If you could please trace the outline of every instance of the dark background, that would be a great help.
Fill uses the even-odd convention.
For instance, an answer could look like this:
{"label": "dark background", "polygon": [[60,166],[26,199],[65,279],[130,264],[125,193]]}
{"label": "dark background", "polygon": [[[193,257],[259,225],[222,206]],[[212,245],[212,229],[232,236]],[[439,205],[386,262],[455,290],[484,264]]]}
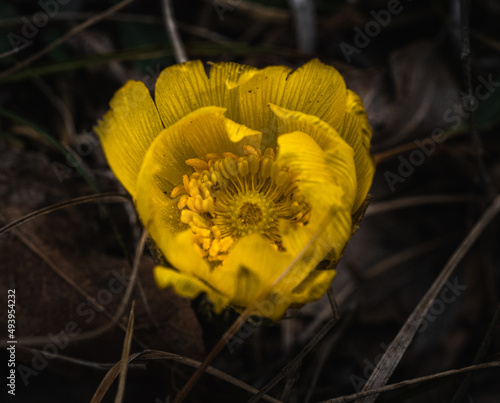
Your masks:
{"label": "dark background", "polygon": [[[377,164],[371,204],[338,269],[333,288],[342,318],[268,394],[286,402],[316,402],[356,392],[455,250],[497,194],[500,182],[500,142],[498,134],[500,118],[500,60],[499,1],[473,1],[469,11],[458,1],[314,1],[312,21],[303,10],[295,14],[288,0],[205,1],[174,1],[174,13],[188,57],[206,62],[233,61],[260,67],[277,63],[296,68],[315,56],[339,69],[352,89],[362,97],[373,131],[373,150]],[[0,226],[46,206],[86,195],[123,189],[109,170],[92,127],[105,112],[113,93],[129,79],[143,80],[152,91],[160,70],[176,62],[163,21],[161,1],[135,1],[112,16],[93,25],[16,71],[8,72],[16,64],[29,58],[80,24],[117,3],[112,1],[6,1],[0,4]],[[16,289],[17,382],[15,402],[88,402],[111,366],[120,360],[129,306],[120,322],[122,327],[104,328],[117,311],[125,291],[110,292],[110,280],[118,273],[129,273],[141,229],[131,203],[122,202],[103,205],[93,203],[70,207],[35,219],[0,236],[0,295]],[[498,222],[496,217],[456,267],[388,384],[472,365],[485,337],[491,337],[477,363],[499,360],[500,336],[498,326],[487,333],[497,309],[500,278]],[[135,326],[131,354],[147,349],[169,352],[201,361],[234,319],[232,312],[213,318],[202,299],[192,302],[156,288],[152,275],[153,260],[146,250],[140,266],[139,283],[135,290]],[[261,389],[318,333],[332,315],[327,297],[298,310],[274,326],[245,327],[236,342],[222,352],[212,365],[225,373]],[[469,385],[456,398],[461,402],[496,402],[500,398],[498,367],[408,386],[379,396],[381,402],[450,402],[461,385]],[[128,373],[125,402],[163,402],[171,400],[193,372],[189,366],[169,360],[137,361]],[[252,395],[218,377],[205,374],[187,400],[194,402],[246,402]],[[61,345],[50,359],[39,354],[59,333]],[[484,81],[492,83],[482,100],[470,96]],[[1,339],[6,332],[6,310],[0,308]],[[74,323],[80,333],[66,339],[67,323]],[[114,401],[116,381],[102,401]],[[100,301],[106,312],[88,302],[89,297]],[[7,355],[3,349],[0,367],[7,370]],[[101,329],[91,339],[81,337],[94,329]],[[5,381],[0,383],[4,399],[8,398]],[[442,133],[443,142],[431,140],[435,133]],[[388,4],[398,5],[396,14],[388,11]],[[470,47],[463,42],[469,29]]]}

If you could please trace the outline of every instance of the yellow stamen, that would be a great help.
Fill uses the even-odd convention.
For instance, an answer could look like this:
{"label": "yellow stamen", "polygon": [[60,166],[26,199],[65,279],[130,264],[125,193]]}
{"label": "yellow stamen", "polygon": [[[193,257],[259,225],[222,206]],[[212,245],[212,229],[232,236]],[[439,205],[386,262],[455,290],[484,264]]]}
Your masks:
{"label": "yellow stamen", "polygon": [[240,237],[257,233],[267,238],[276,249],[283,250],[278,224],[280,219],[285,219],[296,225],[303,225],[308,222],[310,215],[310,208],[298,190],[298,182],[287,167],[282,167],[275,162],[275,151],[269,147],[263,154],[260,150],[246,144],[243,148],[244,156],[240,156],[227,152],[222,153],[222,157],[214,153],[207,154],[204,160],[197,158],[187,160],[186,164],[197,170],[190,177],[184,175],[183,184],[174,188],[171,197],[182,195],[177,205],[181,212],[181,222],[190,226],[192,231],[197,253],[213,262],[219,262],[225,259],[235,241]]}
{"label": "yellow stamen", "polygon": [[195,159],[190,159],[186,160],[186,164],[194,168],[197,172],[201,172],[208,169],[208,164],[207,162],[203,160],[198,158],[193,158]]}
{"label": "yellow stamen", "polygon": [[186,192],[184,185],[179,185],[175,187],[174,188],[171,193],[170,197],[173,198],[175,198],[182,194]]}

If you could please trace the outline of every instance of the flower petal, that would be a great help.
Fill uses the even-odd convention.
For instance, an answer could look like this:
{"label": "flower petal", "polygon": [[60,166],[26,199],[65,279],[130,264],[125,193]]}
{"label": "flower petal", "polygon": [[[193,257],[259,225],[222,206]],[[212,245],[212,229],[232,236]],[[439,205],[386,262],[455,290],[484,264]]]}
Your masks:
{"label": "flower petal", "polygon": [[307,114],[316,116],[326,122],[333,128],[338,130],[341,126],[343,121],[346,102],[346,89],[344,80],[340,73],[333,67],[322,63],[318,59],[314,59],[295,70],[287,79],[286,86],[283,96],[283,103],[275,103],[289,110],[300,111]]}
{"label": "flower petal", "polygon": [[327,123],[334,129],[340,129],[345,112],[346,98],[346,89],[344,80],[337,70],[314,59],[292,72],[289,68],[282,66],[271,66],[258,71],[252,78],[239,86],[240,114],[234,119],[239,122],[263,132],[262,148],[276,147],[276,122],[274,116],[266,106],[270,103],[283,108],[316,116]]}
{"label": "flower petal", "polygon": [[161,118],[166,128],[172,125],[193,111],[203,106],[212,105],[210,95],[208,92],[208,78],[205,72],[202,62],[200,60],[170,66],[163,70],[156,83],[155,90],[155,101]]}
{"label": "flower petal", "polygon": [[193,61],[168,67],[158,77],[155,92],[155,99],[162,121],[166,127],[171,125],[195,110],[203,107],[215,105],[229,108],[228,117],[232,118],[237,115],[237,92],[232,90],[241,83],[249,79],[257,70],[256,68],[232,63],[221,63],[212,65],[210,71],[210,80],[207,76],[202,61]]}
{"label": "flower petal", "polygon": [[277,119],[278,120],[277,129],[278,136],[282,134],[298,131],[307,134],[312,137],[321,149],[327,148],[333,141],[339,137],[339,133],[332,128],[331,126],[316,116],[306,114],[301,112],[291,111],[273,104],[269,104],[269,107]]}
{"label": "flower petal", "polygon": [[218,292],[204,282],[191,275],[180,273],[174,270],[160,266],[156,266],[154,269],[154,278],[159,288],[173,287],[177,294],[184,297],[192,299],[197,297],[200,293],[206,293],[209,300],[213,303],[215,312],[219,313],[230,303],[229,299],[222,294]]}
{"label": "flower petal", "polygon": [[[246,305],[258,296],[266,286],[270,286],[282,273],[291,261],[293,256],[277,251],[268,240],[257,234],[253,234],[239,239],[236,245],[229,254],[223,265],[224,273],[238,276],[242,266],[244,266],[257,277],[260,284],[256,287],[252,287],[253,291],[246,291],[241,294],[235,291],[233,295],[234,298],[240,298],[247,302],[240,301],[240,305]],[[243,290],[246,286],[241,284],[234,288],[238,290]],[[262,270],[265,266],[266,270]]]}
{"label": "flower petal", "polygon": [[294,132],[278,137],[279,148],[277,162],[290,167],[296,174],[299,180],[298,184],[299,190],[311,207],[311,217],[307,225],[299,226],[284,221],[280,227],[284,246],[289,253],[296,254],[302,249],[317,232],[322,231],[308,257],[311,263],[308,267],[309,271],[332,250],[334,259],[340,257],[344,247],[351,235],[352,227],[351,212],[356,190],[356,177],[352,150],[339,136],[330,144],[326,151],[322,150],[309,135],[299,132]]}
{"label": "flower petal", "polygon": [[313,270],[306,279],[293,290],[290,297],[291,301],[296,304],[302,304],[316,300],[322,297],[329,288],[332,280],[336,273],[336,270]]}
{"label": "flower petal", "polygon": [[361,100],[355,94],[348,90],[348,108],[342,128],[337,131],[331,128],[331,126],[316,116],[310,115],[295,111],[291,111],[272,104],[268,105],[278,120],[278,127],[277,131],[278,135],[294,131],[298,131],[309,134],[323,150],[336,144],[333,140],[341,136],[349,146],[353,147],[354,153],[354,160],[358,185],[356,200],[353,207],[352,215],[358,210],[366,198],[371,185],[375,167],[370,152],[370,147],[371,133],[366,116],[362,107]]}
{"label": "flower petal", "polygon": [[353,213],[359,209],[365,200],[372,183],[375,170],[375,165],[370,152],[370,144],[372,135],[366,114],[364,110],[362,101],[353,91],[347,90],[347,109],[343,125],[340,132],[345,140],[354,149],[354,156],[358,186],[356,197],[353,210]]}
{"label": "flower petal", "polygon": [[116,176],[131,195],[135,198],[137,177],[145,154],[150,145],[158,134],[164,129],[149,91],[142,82],[129,81],[120,90],[116,92],[110,103],[111,108],[94,129],[99,137],[108,163]]}
{"label": "flower petal", "polygon": [[234,143],[238,143],[244,141],[244,144],[248,144],[257,149],[260,147],[262,133],[249,128],[245,126],[235,122],[229,119],[225,119],[225,127],[229,140]]}
{"label": "flower petal", "polygon": [[279,105],[285,102],[283,99],[286,83],[286,79],[292,70],[283,66],[271,66],[263,69],[254,74],[252,78],[239,86],[239,114],[233,119],[247,126],[260,131],[263,133],[263,141],[262,148],[275,147],[276,143],[275,133],[276,129],[276,122],[271,111],[267,108],[268,103],[273,103]]}
{"label": "flower petal", "polygon": [[203,158],[209,153],[228,152],[243,155],[243,145],[248,144],[256,147],[260,146],[261,133],[251,129],[224,117],[224,113],[227,109],[211,106],[196,110],[185,117],[171,127],[176,137],[184,138],[188,145],[194,152],[196,157]]}

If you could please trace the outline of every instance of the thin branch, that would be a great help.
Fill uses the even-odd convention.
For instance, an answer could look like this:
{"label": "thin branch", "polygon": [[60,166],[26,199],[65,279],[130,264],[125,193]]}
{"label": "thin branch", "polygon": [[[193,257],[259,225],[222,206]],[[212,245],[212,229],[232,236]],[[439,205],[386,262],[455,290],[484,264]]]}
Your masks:
{"label": "thin branch", "polygon": [[51,205],[30,213],[16,220],[1,228],[0,229],[0,235],[30,221],[35,218],[69,207],[92,202],[105,200],[109,202],[117,201],[118,202],[131,201],[130,197],[126,193],[120,192],[108,192],[99,194],[84,196],[61,202]]}
{"label": "thin branch", "polygon": [[131,344],[133,338],[134,322],[134,314],[135,300],[134,300],[131,307],[128,321],[127,330],[125,335],[120,364],[121,368],[117,393],[115,399],[115,403],[122,403],[124,397],[126,382],[126,377],[128,370],[128,358],[130,354],[130,350]]}
{"label": "thin branch", "polygon": [[308,403],[312,398],[320,375],[333,347],[335,346],[344,334],[346,329],[350,326],[355,316],[355,311],[351,311],[347,316],[345,320],[340,324],[340,328],[331,336],[329,341],[325,343],[326,345],[320,350],[318,350],[317,357],[315,361],[312,379],[308,384],[308,389],[307,394],[304,400],[304,403]]}
{"label": "thin branch", "polygon": [[19,47],[14,48],[1,54],[0,55],[0,59],[2,59],[10,56],[14,54],[16,54],[20,51],[30,46],[31,43],[30,42],[26,44]]}
{"label": "thin branch", "polygon": [[177,26],[174,17],[171,0],[162,0],[163,7],[163,12],[164,22],[171,41],[175,57],[178,63],[183,63],[188,61],[188,59],[183,45],[181,41]]}
{"label": "thin branch", "polygon": [[323,327],[306,345],[300,352],[300,353],[287,363],[277,375],[260,390],[258,394],[254,395],[247,403],[256,403],[265,394],[288,374],[292,370],[296,367],[301,360],[313,349],[316,345],[330,330],[337,322],[337,318],[332,317]]}
{"label": "thin branch", "polygon": [[133,2],[135,0],[123,0],[123,1],[98,14],[73,28],[65,34],[61,36],[42,49],[11,68],[0,73],[0,80],[8,76],[13,73],[18,71],[27,66],[55,48],[68,40],[72,37],[109,16],[115,13],[119,10]]}
{"label": "thin branch", "polygon": [[500,367],[500,361],[486,363],[438,373],[413,379],[407,380],[366,391],[363,391],[353,394],[326,400],[318,403],[344,403],[354,401],[360,398],[376,395],[401,388],[401,387],[414,385],[435,380],[458,375],[483,369]]}
{"label": "thin branch", "polygon": [[364,215],[365,217],[388,212],[399,209],[412,207],[416,207],[424,205],[441,204],[464,203],[478,203],[484,200],[484,199],[471,195],[457,195],[435,194],[437,195],[414,196],[373,203],[369,205]]}
{"label": "thin branch", "polygon": [[[102,363],[86,360],[81,359],[60,354],[60,352],[54,353],[47,351],[39,350],[31,347],[29,348],[21,346],[18,346],[15,348],[29,353],[37,352],[38,354],[51,359],[52,360],[58,360],[70,363],[76,365],[88,368],[104,371],[109,371],[117,363]],[[147,369],[146,365],[138,363],[136,364],[129,364],[129,368],[140,369]]]}
{"label": "thin branch", "polygon": [[[136,361],[159,360],[168,360],[180,363],[197,369],[202,363],[196,360],[176,354],[160,351],[146,350],[142,352],[133,354],[128,358],[128,362]],[[120,372],[121,368],[120,362],[112,367],[102,380],[93,397],[90,403],[100,403],[107,391]],[[233,385],[243,390],[253,394],[257,393],[259,390],[213,367],[210,366],[205,369],[207,373]],[[282,402],[268,395],[264,395],[262,399],[271,403],[282,403]]]}

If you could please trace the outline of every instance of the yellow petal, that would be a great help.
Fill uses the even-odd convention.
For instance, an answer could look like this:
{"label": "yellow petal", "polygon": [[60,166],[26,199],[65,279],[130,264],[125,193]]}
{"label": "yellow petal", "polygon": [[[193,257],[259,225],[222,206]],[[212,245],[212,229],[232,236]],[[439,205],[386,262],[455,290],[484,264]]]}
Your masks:
{"label": "yellow petal", "polygon": [[156,266],[154,269],[154,278],[159,288],[173,287],[177,294],[184,297],[192,299],[195,298],[202,293],[205,293],[214,306],[214,311],[220,313],[229,303],[229,299],[225,296],[217,291],[207,284],[194,276],[186,274],[180,273],[174,270],[160,266]]}
{"label": "yellow petal", "polygon": [[314,59],[300,67],[288,77],[282,103],[275,103],[278,105],[290,110],[299,111],[303,113],[316,116],[327,123],[333,128],[339,130],[343,120],[346,102],[346,90],[345,83],[341,75],[334,67],[323,64],[318,59]]}
{"label": "yellow petal", "polygon": [[270,103],[280,105],[286,101],[283,98],[287,81],[286,80],[291,70],[283,66],[271,66],[258,71],[251,79],[242,84],[238,87],[240,108],[239,115],[234,118],[236,121],[263,133],[262,145],[262,149],[276,146],[276,123],[272,113],[267,106]]}
{"label": "yellow petal", "polygon": [[321,148],[325,150],[332,145],[331,140],[336,138],[340,135],[354,151],[354,160],[358,187],[356,195],[356,200],[353,206],[352,215],[358,210],[366,198],[371,185],[375,167],[370,152],[371,133],[366,116],[361,101],[357,95],[348,90],[348,97],[347,110],[342,127],[337,131],[331,128],[331,126],[316,116],[304,114],[303,112],[292,111],[270,104],[269,107],[278,120],[278,124],[277,135],[294,131],[300,131],[311,136]]}
{"label": "yellow petal", "polygon": [[170,126],[193,111],[201,107],[209,105],[208,83],[208,78],[205,72],[202,62],[198,60],[186,63],[173,65],[163,70],[158,79],[155,88],[155,101],[161,118],[166,128]]}
{"label": "yellow petal", "polygon": [[332,280],[336,273],[336,270],[313,270],[306,279],[293,290],[290,296],[291,303],[302,304],[316,300],[322,297],[329,288]]}
{"label": "yellow petal", "polygon": [[269,107],[277,120],[277,135],[298,131],[299,132],[305,133],[312,137],[321,149],[325,149],[332,144],[332,140],[336,141],[339,136],[338,132],[325,122],[316,116],[306,114],[301,112],[293,111],[283,108],[273,104],[269,104]]}
{"label": "yellow petal", "polygon": [[354,157],[358,184],[358,188],[353,209],[353,213],[357,211],[361,206],[366,198],[372,183],[375,169],[375,165],[370,152],[370,144],[372,135],[368,121],[361,99],[349,89],[347,92],[347,108],[343,126],[339,131],[348,144],[354,149]]}
{"label": "yellow petal", "polygon": [[289,68],[282,66],[271,66],[258,71],[252,78],[239,86],[240,115],[235,120],[263,133],[262,147],[276,147],[276,138],[277,122],[274,116],[267,106],[270,103],[286,109],[316,116],[327,123],[334,129],[340,128],[345,114],[346,96],[345,82],[339,72],[334,68],[314,59],[292,72]]}
{"label": "yellow petal", "polygon": [[[299,189],[311,207],[311,217],[308,224],[304,226],[297,226],[284,221],[280,227],[285,248],[291,253],[298,253],[319,230],[324,228],[313,249],[310,253],[311,264],[306,270],[312,269],[332,248],[334,256],[339,257],[350,236],[352,224],[351,213],[356,191],[356,177],[352,150],[339,136],[324,152],[308,134],[299,132],[294,132],[278,137],[279,148],[277,162],[290,167],[299,179],[298,185]],[[325,228],[324,222],[328,223]]]}
{"label": "yellow petal", "polygon": [[[246,305],[254,299],[263,291],[263,287],[270,286],[281,274],[292,260],[291,256],[278,251],[272,246],[268,240],[257,234],[242,237],[231,251],[224,263],[224,272],[237,276],[242,266],[243,265],[257,277],[259,283],[253,287],[253,291],[246,291],[240,295],[237,291],[233,294],[234,298],[239,298],[246,299],[246,303],[240,302],[240,305]],[[244,289],[244,284],[236,287],[237,288]]]}
{"label": "yellow petal", "polygon": [[163,70],[158,79],[155,89],[155,99],[162,121],[166,127],[171,125],[195,110],[207,106],[218,106],[228,108],[228,117],[233,118],[237,115],[237,93],[234,88],[251,77],[258,69],[234,63],[221,63],[212,65],[210,71],[210,79],[208,78],[201,60],[170,66]]}
{"label": "yellow petal", "polygon": [[244,143],[258,149],[260,145],[262,133],[235,122],[229,119],[225,119],[225,128],[229,138],[232,143],[238,143],[244,141]]}
{"label": "yellow petal", "polygon": [[145,154],[150,145],[158,134],[162,131],[163,127],[154,103],[148,90],[142,82],[129,81],[120,90],[116,92],[110,103],[111,108],[94,129],[101,141],[108,163],[116,176],[131,195],[135,197],[137,176]]}
{"label": "yellow petal", "polygon": [[258,148],[260,144],[261,133],[244,126],[224,117],[225,109],[216,107],[204,107],[188,115],[171,128],[173,132],[175,130],[177,136],[183,137],[192,149],[198,158],[204,158],[208,153],[227,152],[243,155],[243,145],[251,145]]}
{"label": "yellow petal", "polygon": [[251,66],[243,65],[231,62],[224,62],[222,63],[212,63],[210,66],[210,79],[212,82],[212,87],[215,92],[220,91],[220,92],[215,95],[219,97],[214,99],[224,103],[226,99],[223,96],[228,94],[224,91],[219,90],[218,83],[224,83],[226,89],[231,90],[251,79],[258,70],[257,68]]}

